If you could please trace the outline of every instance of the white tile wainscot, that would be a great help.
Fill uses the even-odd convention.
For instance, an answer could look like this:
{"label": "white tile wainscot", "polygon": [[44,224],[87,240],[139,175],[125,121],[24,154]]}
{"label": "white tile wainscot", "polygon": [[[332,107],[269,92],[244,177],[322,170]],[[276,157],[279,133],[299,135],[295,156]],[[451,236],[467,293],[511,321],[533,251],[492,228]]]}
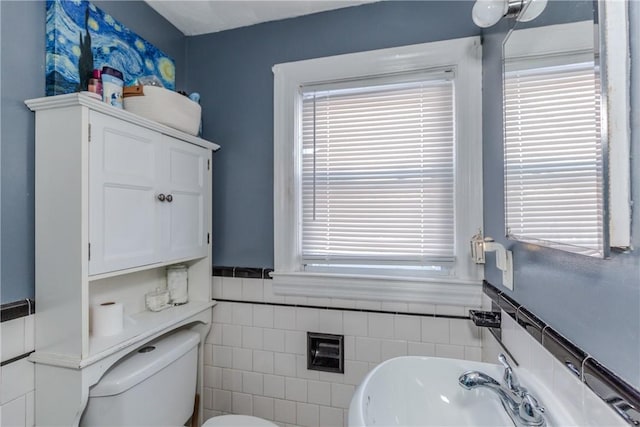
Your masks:
{"label": "white tile wainscot", "polygon": [[[566,411],[569,417],[575,420],[575,425],[587,427],[612,426],[628,426],[625,422],[568,369],[504,311],[502,311],[502,341],[518,362],[520,366],[515,369],[517,375],[518,370],[526,370],[533,374],[538,381],[539,389],[548,391],[547,396],[553,395],[558,399],[554,402],[547,402],[546,405],[554,404],[555,410]],[[495,363],[497,355],[501,350],[495,339],[489,333],[483,335],[483,361]],[[537,396],[541,403],[545,406],[545,395]],[[485,308],[490,308],[490,302],[482,301]]]}
{"label": "white tile wainscot", "polygon": [[[228,413],[253,415],[273,421],[280,425],[311,427],[345,426],[348,407],[355,388],[370,369],[386,359],[406,355],[440,356],[479,361],[482,356],[480,331],[470,320],[434,317],[438,306],[398,303],[382,307],[385,303],[298,297],[291,299],[271,293],[271,280],[216,277],[212,281],[214,298],[235,300],[240,302],[219,301],[213,310],[213,325],[205,346],[205,387],[204,392],[205,418]],[[306,370],[306,331],[339,334],[344,334],[345,374]],[[463,315],[468,308],[441,306],[439,312],[449,315]],[[387,310],[411,314],[376,313],[344,310],[353,309]],[[319,308],[258,304],[254,302],[315,306]]]}
{"label": "white tile wainscot", "polygon": [[[25,358],[0,367],[0,426],[5,427],[34,427],[34,365]],[[34,350],[34,315],[31,315],[0,323],[2,342],[2,362]]]}

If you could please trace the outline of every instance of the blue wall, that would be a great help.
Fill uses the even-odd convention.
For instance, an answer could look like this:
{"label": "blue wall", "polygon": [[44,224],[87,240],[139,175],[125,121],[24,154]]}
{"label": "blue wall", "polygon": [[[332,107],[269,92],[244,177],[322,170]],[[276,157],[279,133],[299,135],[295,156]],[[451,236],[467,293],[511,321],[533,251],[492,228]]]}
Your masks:
{"label": "blue wall", "polygon": [[[483,47],[483,117],[484,203],[485,232],[514,251],[514,274],[515,292],[508,292],[519,302],[523,304],[556,329],[634,385],[640,388],[640,252],[636,250],[628,254],[613,254],[609,260],[600,260],[506,240],[504,234],[503,176],[501,59],[502,44],[508,29],[508,22],[503,22],[485,32]],[[633,200],[640,201],[640,114],[640,27],[640,2],[631,1],[631,32],[633,65],[632,86],[632,116],[634,121],[632,129],[632,168]],[[636,208],[633,214],[633,247],[640,248],[640,209]],[[501,273],[489,262],[485,270],[486,279],[495,285],[501,285]]]}
{"label": "blue wall", "polygon": [[[45,57],[45,1],[0,1],[1,15],[1,70],[0,162],[1,197],[0,230],[1,241],[0,254],[0,296],[3,303],[34,296],[34,115],[24,104],[24,100],[45,95],[44,61]],[[185,36],[147,5],[143,2],[94,1],[96,5],[109,13],[125,25],[174,58],[177,71],[177,88],[184,88],[186,63]]]}
{"label": "blue wall", "polygon": [[456,1],[399,2],[393,1],[366,5],[195,37],[188,37],[189,89],[203,94],[204,136],[220,144],[223,148],[214,155],[213,237],[213,261],[215,265],[273,267],[273,79],[272,68],[274,64],[339,54],[478,35],[480,30],[471,22],[471,3]]}

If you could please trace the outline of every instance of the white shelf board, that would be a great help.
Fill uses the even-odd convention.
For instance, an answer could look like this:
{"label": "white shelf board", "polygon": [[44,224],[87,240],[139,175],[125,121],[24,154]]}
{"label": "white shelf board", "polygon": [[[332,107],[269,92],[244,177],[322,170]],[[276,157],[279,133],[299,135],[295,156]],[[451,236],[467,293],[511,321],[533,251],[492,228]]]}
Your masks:
{"label": "white shelf board", "polygon": [[183,264],[202,259],[206,257],[189,257],[187,258],[175,259],[164,262],[154,263],[130,268],[121,270],[117,270],[104,273],[96,274],[88,276],[89,281],[95,281],[103,279],[112,277],[121,276],[132,273],[148,270],[158,268],[175,264]]}
{"label": "white shelf board", "polygon": [[159,312],[144,311],[125,318],[125,330],[120,334],[108,337],[89,337],[89,357],[82,358],[74,355],[53,353],[45,351],[36,351],[28,357],[31,362],[74,369],[83,369],[119,352],[126,354],[142,344],[144,340],[158,336],[194,321],[211,322],[211,316],[202,318],[201,314],[218,303],[214,300],[208,301],[191,301],[184,305],[172,307]]}
{"label": "white shelf board", "polygon": [[105,337],[101,337],[89,336],[89,356],[81,360],[80,367],[89,365],[129,346],[137,343],[164,330],[169,330],[179,323],[205,310],[209,309],[215,305],[216,301],[191,301],[184,305],[171,307],[159,312],[144,311],[131,316],[125,316],[125,326],[123,332],[117,335]]}

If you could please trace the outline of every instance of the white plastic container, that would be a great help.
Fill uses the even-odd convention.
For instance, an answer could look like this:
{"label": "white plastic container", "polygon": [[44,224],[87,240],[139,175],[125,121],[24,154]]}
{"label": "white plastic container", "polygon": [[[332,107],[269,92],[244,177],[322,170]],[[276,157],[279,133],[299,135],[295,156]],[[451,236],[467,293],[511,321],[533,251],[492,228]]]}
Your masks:
{"label": "white plastic container", "polygon": [[170,295],[171,303],[174,305],[180,305],[188,302],[188,271],[186,266],[182,264],[170,266],[167,269],[167,285]]}
{"label": "white plastic container", "polygon": [[157,288],[156,290],[145,294],[145,305],[147,309],[153,312],[157,312],[165,309],[170,307],[170,294],[168,289],[163,289]]}
{"label": "white plastic container", "polygon": [[151,86],[143,86],[144,96],[132,96],[124,98],[124,109],[131,112],[192,135],[197,135],[199,129],[201,117],[201,106],[187,97],[176,92],[159,87]]}

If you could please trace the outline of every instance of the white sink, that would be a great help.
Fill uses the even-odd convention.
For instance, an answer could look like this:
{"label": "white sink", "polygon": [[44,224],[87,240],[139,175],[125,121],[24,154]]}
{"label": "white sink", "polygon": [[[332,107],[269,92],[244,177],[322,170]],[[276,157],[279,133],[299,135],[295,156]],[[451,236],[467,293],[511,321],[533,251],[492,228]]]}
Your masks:
{"label": "white sink", "polygon": [[486,373],[498,381],[502,380],[503,368],[499,365],[461,360],[431,357],[408,356],[391,359],[379,365],[368,374],[355,392],[350,405],[348,422],[350,427],[371,426],[513,426],[512,422],[503,408],[497,395],[486,389],[467,390],[459,385],[458,379],[465,371],[476,370]]}
{"label": "white sink", "polygon": [[[459,385],[459,377],[467,371],[481,371],[502,384],[504,369],[501,365],[435,357],[406,356],[385,361],[369,372],[357,389],[350,404],[348,422],[349,427],[378,426],[453,426],[458,427],[469,426],[514,427],[513,423],[503,407],[497,394],[484,387],[466,389]],[[576,377],[558,362],[554,362],[552,382],[545,376],[537,376],[525,368],[512,366],[516,378],[545,409],[544,414],[546,427],[565,426],[597,427],[608,426],[627,426],[624,420],[591,391]]]}

